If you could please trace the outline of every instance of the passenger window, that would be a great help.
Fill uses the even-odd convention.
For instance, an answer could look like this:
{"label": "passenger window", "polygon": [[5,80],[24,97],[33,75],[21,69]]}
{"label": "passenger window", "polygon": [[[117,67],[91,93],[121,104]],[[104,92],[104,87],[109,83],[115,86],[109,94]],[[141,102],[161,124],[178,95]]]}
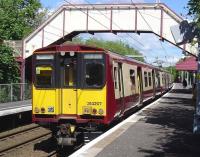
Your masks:
{"label": "passenger window", "polygon": [[130,73],[130,77],[131,85],[131,91],[135,90],[135,77],[136,79],[135,75],[135,71],[131,69],[129,73]]}
{"label": "passenger window", "polygon": [[164,84],[164,75],[162,73],[162,84]]}
{"label": "passenger window", "polygon": [[145,85],[146,88],[148,85],[148,79],[147,72],[144,72]]}
{"label": "passenger window", "polygon": [[130,78],[132,85],[135,85],[135,71],[134,70],[130,70]]}
{"label": "passenger window", "polygon": [[53,76],[53,71],[52,67],[48,66],[40,66],[36,67],[36,86],[45,87],[49,87],[51,86],[53,81],[52,82]]}
{"label": "passenger window", "polygon": [[160,86],[160,81],[161,83],[160,77],[160,73],[157,73],[158,85],[159,88]]}
{"label": "passenger window", "polygon": [[151,72],[148,72],[149,82],[149,86],[151,86],[152,82]]}
{"label": "passenger window", "polygon": [[64,68],[64,86],[70,86],[68,87],[75,86],[76,86],[76,64],[72,63],[68,63],[70,64],[66,64]]}
{"label": "passenger window", "polygon": [[114,83],[115,89],[118,89],[117,82],[117,67],[114,67]]}
{"label": "passenger window", "polygon": [[121,91],[121,80],[122,74],[121,69],[122,71],[121,67],[119,68],[118,69],[118,77],[119,87],[119,91]]}
{"label": "passenger window", "polygon": [[86,85],[91,87],[91,86],[95,87],[99,87],[103,85],[104,79],[103,80],[104,76],[104,68],[103,64],[99,63],[87,63],[86,66],[85,81]]}

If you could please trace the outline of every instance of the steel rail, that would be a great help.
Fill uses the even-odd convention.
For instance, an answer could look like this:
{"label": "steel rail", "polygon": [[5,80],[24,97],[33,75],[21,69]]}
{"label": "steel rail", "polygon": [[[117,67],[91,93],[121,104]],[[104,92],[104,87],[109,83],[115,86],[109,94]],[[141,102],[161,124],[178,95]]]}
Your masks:
{"label": "steel rail", "polygon": [[8,131],[1,133],[0,134],[0,140],[4,138],[8,138],[7,137],[15,135],[29,130],[32,129],[34,129],[40,127],[40,126],[36,124],[32,124],[30,125],[24,126],[17,128],[13,130]]}
{"label": "steel rail", "polygon": [[[38,129],[38,127],[36,128],[27,130],[23,132],[21,132],[17,134],[11,135],[13,136],[7,136],[4,140],[5,145],[1,144],[0,151],[0,155],[12,150],[13,149],[18,148],[16,147],[22,146],[26,144],[31,143],[31,142],[41,138],[43,137],[51,134],[51,131],[47,130],[45,132],[44,128]],[[21,140],[17,140],[17,138],[19,138],[20,135],[18,135],[19,134],[21,134],[24,133],[21,138]],[[33,133],[35,134],[31,136],[32,133]],[[17,137],[16,137],[17,135],[19,136]],[[4,138],[0,139],[3,140],[3,139]],[[15,137],[16,139],[14,139]],[[24,136],[26,137],[23,137]]]}

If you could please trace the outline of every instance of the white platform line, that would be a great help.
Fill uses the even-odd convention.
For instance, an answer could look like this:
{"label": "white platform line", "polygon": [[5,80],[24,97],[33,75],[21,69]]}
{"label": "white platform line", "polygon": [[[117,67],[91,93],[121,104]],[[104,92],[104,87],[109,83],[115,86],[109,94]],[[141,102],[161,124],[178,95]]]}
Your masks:
{"label": "white platform line", "polygon": [[12,109],[15,109],[19,108],[32,106],[32,104],[26,104],[26,105],[12,106],[13,107],[0,108],[0,111]]}
{"label": "white platform line", "polygon": [[22,107],[16,108],[5,110],[0,111],[0,116],[4,116],[12,114],[14,114],[27,111],[31,111],[32,110],[32,106],[25,106],[27,107]]}
{"label": "white platform line", "polygon": [[[123,125],[126,123],[131,122],[135,123],[141,119],[142,117],[138,115],[142,112],[142,111],[151,107],[157,104],[158,104],[158,103],[162,97],[168,96],[170,94],[169,92],[163,95],[163,96],[152,103],[145,107],[139,111],[135,113],[128,118],[122,122],[115,126],[111,129],[106,132],[90,142],[90,143],[87,144],[77,151],[70,155],[70,157],[83,157],[87,156],[86,151],[88,150],[100,141],[110,135],[118,129]],[[135,119],[135,121],[132,120]],[[138,118],[139,117],[141,118]]]}

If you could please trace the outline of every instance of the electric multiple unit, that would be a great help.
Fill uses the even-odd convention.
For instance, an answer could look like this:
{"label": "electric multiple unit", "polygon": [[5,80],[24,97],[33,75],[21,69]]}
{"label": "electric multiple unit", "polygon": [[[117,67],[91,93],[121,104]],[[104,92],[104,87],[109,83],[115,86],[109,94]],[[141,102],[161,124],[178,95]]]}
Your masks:
{"label": "electric multiple unit", "polygon": [[171,74],[159,68],[135,60],[106,50],[99,48],[81,45],[58,45],[56,46],[51,46],[36,50],[33,55],[32,65],[33,89],[32,87],[33,121],[50,127],[57,139],[59,145],[71,145],[75,144],[79,135],[85,130],[97,130],[112,123],[116,119],[122,117],[129,110],[134,107],[140,106],[145,101],[153,98],[167,90],[172,86],[172,81]]}

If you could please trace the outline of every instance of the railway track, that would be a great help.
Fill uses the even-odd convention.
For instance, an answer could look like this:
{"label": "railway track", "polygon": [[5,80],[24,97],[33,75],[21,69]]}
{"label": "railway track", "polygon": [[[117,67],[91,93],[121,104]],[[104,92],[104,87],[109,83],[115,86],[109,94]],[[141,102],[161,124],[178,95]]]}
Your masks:
{"label": "railway track", "polygon": [[83,144],[79,144],[81,145],[78,145],[74,147],[68,147],[63,149],[67,149],[65,150],[55,150],[51,152],[46,156],[49,157],[66,157],[70,155],[79,149],[83,146],[85,145]]}
{"label": "railway track", "polygon": [[[42,141],[50,137],[51,137],[51,131],[47,130],[48,129],[43,128],[36,124],[32,124],[23,127],[17,128],[13,130],[1,133],[0,134],[0,156],[9,156],[9,155],[14,153],[16,150],[20,150],[25,149],[30,146],[33,145],[39,141]],[[72,148],[68,148],[66,152],[65,151],[61,152],[61,151],[56,149],[56,148],[45,155],[44,154],[42,155],[41,153],[41,156],[55,157],[62,156],[63,153],[66,156],[70,155],[72,153],[77,150],[81,147],[83,146],[83,144]]]}
{"label": "railway track", "polygon": [[51,134],[51,131],[48,130],[37,125],[33,124],[22,128],[17,129],[13,131],[2,133],[4,134],[0,134],[0,156],[1,156],[12,150],[32,142],[45,136],[47,136]]}

